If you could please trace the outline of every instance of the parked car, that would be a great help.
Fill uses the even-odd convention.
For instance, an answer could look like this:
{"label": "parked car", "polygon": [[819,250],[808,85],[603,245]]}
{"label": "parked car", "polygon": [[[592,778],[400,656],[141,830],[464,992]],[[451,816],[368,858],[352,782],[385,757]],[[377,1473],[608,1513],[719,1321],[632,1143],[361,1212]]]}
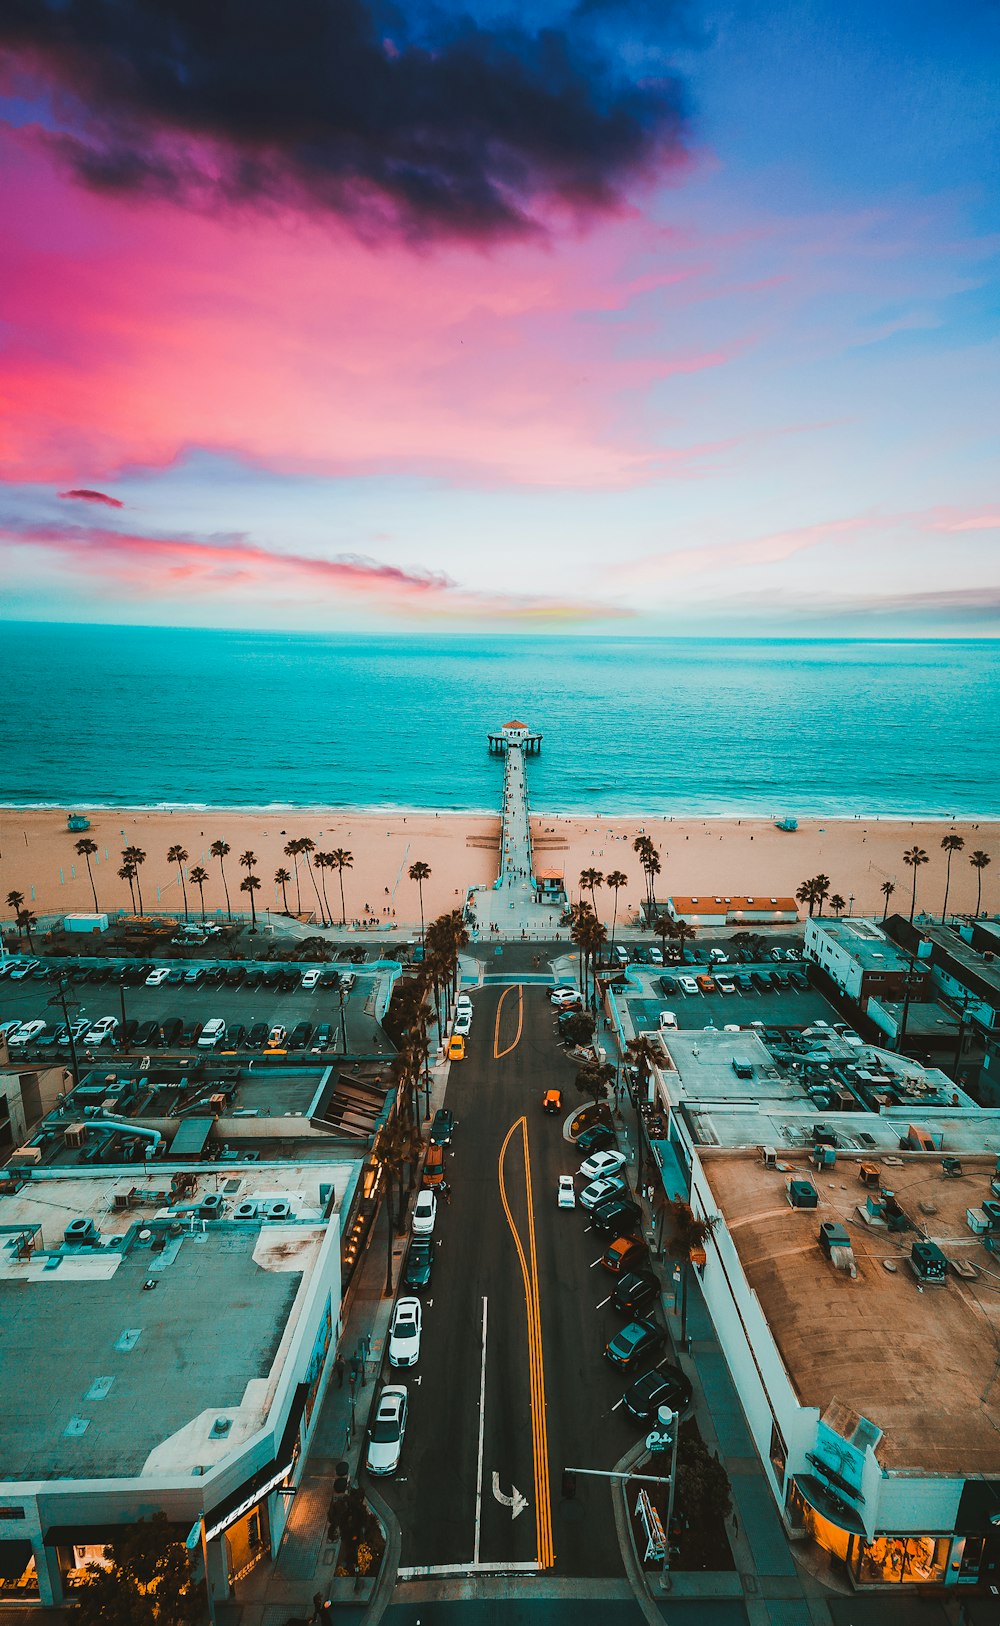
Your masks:
{"label": "parked car", "polygon": [[649,952],[649,960],[651,964],[661,966],[665,963],[662,949],[655,945],[650,947]]}
{"label": "parked car", "polygon": [[542,1101],[543,1111],[552,1114],[559,1114],[562,1110],[562,1091],[557,1088],[550,1088],[543,1093]]}
{"label": "parked car", "polygon": [[758,969],[751,972],[751,980],[760,992],[769,992],[772,987],[771,975],[770,972]]}
{"label": "parked car", "polygon": [[185,1024],[179,1039],[179,1045],[183,1048],[196,1045],[201,1033],[203,1024],[198,1021],[190,1021]]}
{"label": "parked car", "polygon": [[312,1048],[314,1052],[318,1052],[328,1047],[332,1037],[332,1029],[329,1023],[319,1023],[316,1028],[312,1040]]}
{"label": "parked car", "polygon": [[691,1404],[692,1388],[690,1381],[680,1368],[668,1362],[662,1362],[632,1382],[623,1395],[624,1408],[638,1421],[644,1423],[656,1417],[659,1407],[668,1406],[676,1413],[683,1414]]}
{"label": "parked car", "polygon": [[577,1149],[585,1154],[611,1147],[614,1141],[613,1133],[608,1125],[598,1122],[585,1129],[577,1138],[576,1143]]}
{"label": "parked car", "polygon": [[569,1175],[560,1175],[558,1179],[557,1192],[557,1207],[561,1209],[571,1209],[576,1207],[576,1198],[573,1177]]}
{"label": "parked car", "polygon": [[203,980],[203,986],[208,987],[216,987],[220,985],[225,981],[226,975],[226,968],[222,965],[216,965],[206,969]]}
{"label": "parked car", "polygon": [[225,1041],[227,1032],[225,1021],[221,1018],[214,1018],[207,1021],[204,1025],[197,1041],[199,1048],[211,1049]]}
{"label": "parked car", "polygon": [[390,1367],[403,1368],[414,1366],[419,1358],[422,1326],[422,1308],[418,1298],[406,1296],[397,1301],[389,1328],[388,1355]]}
{"label": "parked car", "polygon": [[810,986],[808,976],[804,970],[796,969],[792,969],[787,974],[792,987],[801,992],[809,992]]}
{"label": "parked car", "polygon": [[463,1008],[458,1011],[455,1021],[453,1031],[458,1036],[465,1037],[470,1034],[472,1023],[472,1008]]}
{"label": "parked car", "polygon": [[641,1220],[641,1212],[637,1204],[624,1198],[613,1198],[592,1210],[590,1218],[593,1226],[597,1229],[615,1236],[631,1235],[635,1232]]}
{"label": "parked car", "polygon": [[746,972],[738,972],[733,974],[733,981],[736,987],[741,994],[747,994],[753,991],[753,982],[750,974]]}
{"label": "parked car", "polygon": [[432,1189],[442,1186],[444,1182],[444,1147],[431,1145],[428,1149],[425,1157],[422,1180],[423,1185]]}
{"label": "parked car", "polygon": [[317,968],[311,968],[302,973],[300,986],[304,990],[311,990],[316,988],[319,984],[321,976],[321,970]]}
{"label": "parked car", "polygon": [[22,1023],[7,1034],[7,1043],[10,1048],[22,1048],[34,1042],[39,1035],[43,1033],[46,1025],[43,1019],[34,1019]]}
{"label": "parked car", "polygon": [[729,960],[729,956],[725,951],[718,947],[713,947],[709,953],[709,959],[711,963],[718,965],[726,964]]}
{"label": "parked car", "polygon": [[183,983],[185,979],[186,973],[184,967],[172,967],[164,980],[166,985],[179,985]]}
{"label": "parked car", "polygon": [[673,976],[664,976],[659,979],[659,988],[665,997],[672,998],[677,991],[678,983]]}
{"label": "parked car", "polygon": [[593,1210],[605,1202],[627,1192],[627,1183],[624,1177],[617,1175],[612,1175],[605,1178],[597,1179],[584,1187],[580,1194],[580,1205],[587,1210]]}
{"label": "parked car", "polygon": [[692,975],[688,974],[682,974],[677,977],[677,986],[685,995],[694,996],[699,993],[699,980]]}
{"label": "parked car", "polygon": [[657,1278],[648,1271],[630,1271],[620,1275],[612,1294],[612,1307],[618,1312],[640,1313],[647,1307],[655,1302],[660,1290]]}
{"label": "parked car", "polygon": [[36,969],[40,962],[36,959],[31,959],[26,961],[20,961],[13,966],[10,972],[10,981],[22,980],[27,977]]}
{"label": "parked car", "polygon": [[153,969],[147,976],[145,980],[147,986],[154,987],[158,987],[165,983],[169,975],[170,968],[165,966],[160,966]]}
{"label": "parked car", "polygon": [[455,1125],[454,1113],[446,1107],[441,1107],[436,1113],[432,1123],[430,1139],[433,1145],[450,1145]]}
{"label": "parked car", "polygon": [[726,973],[717,973],[715,979],[717,991],[721,994],[726,995],[735,995],[736,991],[736,987],[735,982],[732,976]]}
{"label": "parked car", "polygon": [[341,977],[339,972],[334,969],[327,969],[320,974],[319,985],[322,988],[336,988],[340,985]]}
{"label": "parked car", "polygon": [[154,1021],[147,1021],[140,1024],[134,1036],[134,1044],[137,1049],[149,1049],[158,1045],[160,1041],[160,1031],[159,1024]]}
{"label": "parked car", "polygon": [[178,1017],[172,1017],[165,1020],[161,1025],[162,1042],[165,1047],[175,1047],[179,1042],[183,1029],[183,1020]]}
{"label": "parked car", "polygon": [[607,1344],[604,1352],[607,1359],[621,1368],[634,1368],[662,1347],[666,1340],[666,1332],[652,1320],[638,1320],[629,1323],[617,1333]]}
{"label": "parked car", "polygon": [[781,962],[784,958],[783,950],[779,947],[774,947],[769,954],[769,958],[774,962]]}
{"label": "parked car", "polygon": [[450,1061],[456,1061],[465,1059],[466,1054],[465,1045],[465,1040],[461,1035],[453,1034],[449,1041],[447,1052],[447,1059]]}
{"label": "parked car", "polygon": [[582,995],[578,989],[568,986],[563,986],[552,989],[549,994],[550,1002],[556,1009],[582,1008]]}
{"label": "parked car", "polygon": [[611,1273],[617,1275],[637,1269],[648,1261],[648,1252],[646,1243],[629,1235],[623,1235],[616,1238],[608,1247],[602,1257],[601,1264]]}
{"label": "parked car", "polygon": [[716,985],[712,977],[705,973],[697,975],[696,980],[698,990],[705,994],[710,994],[716,992]]}
{"label": "parked car", "polygon": [[385,1385],[381,1391],[374,1416],[369,1427],[366,1463],[369,1472],[374,1475],[385,1476],[394,1473],[399,1465],[407,1418],[407,1391],[405,1385]]}
{"label": "parked car", "polygon": [[229,1028],[226,1043],[227,1050],[242,1050],[246,1046],[247,1029],[244,1024],[238,1023]]}
{"label": "parked car", "polygon": [[415,1291],[421,1290],[429,1285],[432,1273],[434,1256],[432,1243],[429,1238],[415,1237],[410,1244],[403,1276],[403,1284],[408,1290]]}
{"label": "parked car", "polygon": [[471,998],[467,993],[461,992],[457,995],[456,1002],[456,1011],[469,1010],[473,1010]]}
{"label": "parked car", "polygon": [[623,1153],[616,1150],[601,1150],[590,1155],[580,1165],[579,1174],[588,1181],[601,1179],[617,1173],[627,1161]]}
{"label": "parked car", "polygon": [[308,1021],[303,1020],[296,1024],[288,1038],[288,1049],[302,1049],[308,1046],[312,1035],[312,1024]]}
{"label": "parked car", "polygon": [[674,1031],[678,1029],[678,1023],[676,1013],[670,1010],[664,1010],[659,1013],[658,1020],[658,1029],[660,1032],[667,1031]]}
{"label": "parked car", "polygon": [[108,1016],[99,1019],[87,1030],[84,1041],[87,1047],[96,1047],[112,1042],[118,1029],[119,1024],[116,1018]]}
{"label": "parked car", "polygon": [[192,967],[185,972],[183,980],[185,985],[190,986],[198,986],[204,981],[206,974],[205,968],[201,967]]}
{"label": "parked car", "polygon": [[247,1038],[248,1046],[252,1048],[262,1047],[268,1039],[269,1029],[267,1022],[257,1022],[251,1025]]}
{"label": "parked car", "polygon": [[791,988],[791,983],[789,973],[783,970],[775,970],[772,974],[772,979],[775,986],[781,990],[787,990]]}
{"label": "parked car", "polygon": [[224,980],[227,987],[236,987],[240,986],[245,982],[246,976],[246,969],[241,965],[229,966],[226,971]]}
{"label": "parked car", "polygon": [[411,1226],[414,1236],[431,1236],[435,1227],[437,1208],[437,1201],[434,1191],[423,1189],[418,1192],[412,1211]]}
{"label": "parked car", "polygon": [[268,1048],[273,1049],[281,1049],[285,1047],[287,1036],[286,1028],[280,1024],[273,1024],[268,1032],[266,1043]]}
{"label": "parked car", "polygon": [[255,989],[260,985],[263,975],[262,971],[256,968],[252,968],[245,973],[242,986],[246,989]]}

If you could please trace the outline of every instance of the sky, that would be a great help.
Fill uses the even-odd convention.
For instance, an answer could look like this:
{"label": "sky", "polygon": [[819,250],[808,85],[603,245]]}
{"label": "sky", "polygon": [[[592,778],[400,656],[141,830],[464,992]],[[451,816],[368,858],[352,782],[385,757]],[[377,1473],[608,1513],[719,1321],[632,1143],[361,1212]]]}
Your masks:
{"label": "sky", "polygon": [[593,0],[396,6],[364,0],[241,0],[240,6],[192,7],[183,0],[7,0],[0,22],[0,616],[13,619],[349,631],[994,637],[1000,630],[1000,15],[992,0],[805,0],[798,4]]}

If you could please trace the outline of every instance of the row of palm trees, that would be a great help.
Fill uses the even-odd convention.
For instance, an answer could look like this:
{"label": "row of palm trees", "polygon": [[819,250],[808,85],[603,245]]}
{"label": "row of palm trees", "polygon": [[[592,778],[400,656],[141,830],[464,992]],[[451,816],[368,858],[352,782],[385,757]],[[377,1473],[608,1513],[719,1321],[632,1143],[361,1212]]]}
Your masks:
{"label": "row of palm trees", "polygon": [[[848,904],[838,892],[831,894],[829,877],[822,873],[801,883],[795,894],[797,901],[808,906],[810,917],[816,910],[821,917],[826,901],[838,919]],[[912,882],[909,921],[912,925],[916,906],[917,877],[919,870],[931,860],[925,849],[915,845],[903,853],[903,862],[912,872]],[[940,845],[947,855],[946,880],[942,910],[942,919],[947,919],[952,860],[956,852],[962,851],[965,846],[964,837],[950,832],[942,838]],[[975,914],[977,919],[981,911],[983,873],[991,863],[990,854],[978,849],[969,854],[969,863],[977,873],[977,896]],[[887,879],[879,886],[884,899],[883,922],[887,917],[890,900],[896,889],[896,882]]]}

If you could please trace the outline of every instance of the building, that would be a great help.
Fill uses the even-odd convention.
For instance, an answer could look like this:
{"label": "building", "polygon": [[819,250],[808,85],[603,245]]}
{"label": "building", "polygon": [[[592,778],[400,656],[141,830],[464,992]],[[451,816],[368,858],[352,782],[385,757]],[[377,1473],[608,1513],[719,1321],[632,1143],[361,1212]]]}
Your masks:
{"label": "building", "polygon": [[883,1000],[902,1000],[906,994],[908,976],[910,999],[925,1000],[930,984],[930,970],[888,937],[881,926],[866,918],[833,919],[809,916],[805,923],[804,956],[825,971],[839,990],[865,1011],[871,996]]}
{"label": "building", "polygon": [[564,871],[555,869],[535,869],[534,876],[537,902],[558,906],[564,906],[567,900]]}
{"label": "building", "polygon": [[203,1529],[214,1599],[226,1598],[254,1565],[270,1557],[280,1539],[331,1366],[340,1326],[342,1225],[351,1210],[363,1166],[359,1159],[200,1165],[196,1171],[161,1163],[143,1170],[6,1169],[0,1187],[0,1322],[3,1344],[3,1402],[0,1411],[0,1598],[55,1604],[71,1600],[87,1562],[103,1562],[103,1548],[123,1526],[162,1510],[181,1536]]}
{"label": "building", "polygon": [[529,755],[537,755],[541,750],[542,734],[530,731],[529,726],[518,720],[513,720],[502,726],[501,731],[488,733],[488,742],[490,754],[501,755],[506,753],[509,747],[516,746]]}
{"label": "building", "polygon": [[694,927],[723,927],[730,926],[745,929],[758,925],[795,924],[798,920],[798,907],[795,898],[782,897],[758,898],[743,896],[728,897],[712,896],[669,897],[666,906],[668,914],[675,921],[683,920]]}
{"label": "building", "polygon": [[899,915],[887,921],[887,931],[904,950],[919,957],[929,968],[934,991],[949,1004],[958,1015],[963,1031],[968,1027],[974,1035],[975,1055],[982,1051],[982,1063],[976,1086],[984,1105],[1000,1106],[1000,931],[993,922],[948,925],[923,921],[916,927]]}

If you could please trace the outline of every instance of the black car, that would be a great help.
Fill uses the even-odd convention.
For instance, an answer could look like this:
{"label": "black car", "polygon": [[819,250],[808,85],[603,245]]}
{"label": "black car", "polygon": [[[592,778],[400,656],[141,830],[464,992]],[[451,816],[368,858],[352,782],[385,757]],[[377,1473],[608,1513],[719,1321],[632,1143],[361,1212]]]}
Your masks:
{"label": "black car", "polygon": [[655,1300],[659,1292],[659,1284],[656,1277],[648,1272],[630,1271],[620,1277],[612,1294],[612,1306],[616,1311],[633,1313],[642,1311]]}
{"label": "black car", "polygon": [[226,1044],[223,1048],[237,1050],[244,1048],[247,1037],[247,1027],[243,1024],[235,1024],[229,1028]]}
{"label": "black car", "polygon": [[222,984],[226,976],[226,968],[222,965],[215,965],[206,969],[203,979],[203,985],[208,987]]}
{"label": "black car", "polygon": [[319,986],[323,988],[335,988],[339,987],[340,981],[340,973],[333,968],[322,973],[319,982]]}
{"label": "black car", "polygon": [[140,1025],[137,1019],[130,1019],[126,1021],[124,1028],[119,1031],[118,1040],[120,1044],[123,1048],[129,1048],[133,1044]]}
{"label": "black car", "polygon": [[626,1409],[637,1421],[644,1422],[654,1419],[660,1406],[669,1406],[674,1412],[683,1413],[691,1403],[692,1393],[691,1383],[680,1368],[668,1362],[663,1362],[635,1380],[624,1393],[623,1402]]}
{"label": "black car", "polygon": [[453,1112],[447,1108],[441,1108],[436,1113],[432,1123],[430,1139],[432,1145],[444,1146],[450,1144],[455,1126],[455,1120]]}
{"label": "black car", "polygon": [[267,968],[260,973],[260,987],[275,988],[280,983],[283,974],[280,965]]}
{"label": "black car", "polygon": [[288,1049],[300,1049],[308,1046],[313,1032],[312,1024],[307,1021],[300,1021],[293,1029],[288,1040]]}
{"label": "black car", "polygon": [[263,974],[261,970],[257,968],[252,968],[245,972],[242,985],[246,989],[252,989],[256,988],[260,985]]}
{"label": "black car", "polygon": [[93,984],[102,983],[109,977],[112,968],[105,964],[101,964],[91,968],[81,980]]}
{"label": "black car", "polygon": [[753,988],[753,984],[751,975],[745,972],[738,972],[733,974],[732,980],[740,993],[750,993]]}
{"label": "black car", "polygon": [[751,974],[751,979],[754,985],[762,992],[770,992],[773,986],[770,972],[759,970],[754,970]]}
{"label": "black car", "polygon": [[418,1291],[428,1286],[431,1278],[433,1263],[433,1248],[429,1238],[415,1238],[410,1244],[403,1276],[404,1287],[411,1291]]}
{"label": "black car", "polygon": [[175,966],[169,970],[167,975],[164,981],[164,985],[179,985],[183,983],[187,972],[183,966]]}
{"label": "black car", "polygon": [[160,1038],[160,1031],[159,1024],[153,1021],[145,1021],[138,1026],[134,1035],[134,1044],[137,1049],[147,1049],[159,1044]]}
{"label": "black car", "polygon": [[593,1125],[581,1133],[576,1142],[576,1148],[585,1155],[612,1147],[614,1139],[613,1134],[609,1126],[599,1123]]}
{"label": "black car", "polygon": [[589,1217],[592,1227],[615,1236],[627,1236],[638,1230],[641,1218],[641,1209],[633,1202],[616,1196],[592,1210]]}
{"label": "black car", "polygon": [[232,987],[237,987],[244,983],[246,978],[246,969],[241,965],[230,966],[226,971],[224,980],[227,986]]}
{"label": "black car", "polygon": [[174,1047],[179,1043],[183,1029],[183,1021],[178,1017],[167,1018],[161,1025],[162,1040],[164,1047]]}
{"label": "black car", "polygon": [[794,969],[788,972],[787,975],[792,986],[797,990],[803,992],[808,992],[810,987],[808,976],[804,970]]}
{"label": "black car", "polygon": [[614,1335],[604,1348],[605,1357],[614,1364],[624,1368],[633,1368],[639,1365],[649,1356],[661,1349],[667,1338],[665,1330],[652,1320],[645,1319],[631,1322]]}
{"label": "black car", "polygon": [[257,1048],[263,1046],[267,1039],[270,1030],[268,1022],[256,1022],[250,1028],[247,1038],[248,1047]]}
{"label": "black car", "polygon": [[775,970],[772,974],[773,985],[780,990],[789,990],[792,986],[788,972],[782,970]]}
{"label": "black car", "polygon": [[326,1023],[321,1023],[317,1027],[313,1036],[313,1041],[312,1048],[316,1051],[324,1049],[328,1047],[331,1041],[332,1030],[330,1024]]}
{"label": "black car", "polygon": [[667,976],[662,976],[659,980],[659,989],[667,998],[671,998],[677,993],[677,985],[673,977]]}
{"label": "black car", "polygon": [[301,982],[301,975],[298,971],[286,970],[281,973],[279,981],[277,985],[284,991],[289,992],[299,987]]}
{"label": "black car", "polygon": [[178,1043],[183,1047],[193,1046],[197,1042],[204,1024],[200,1022],[191,1021],[185,1024]]}

